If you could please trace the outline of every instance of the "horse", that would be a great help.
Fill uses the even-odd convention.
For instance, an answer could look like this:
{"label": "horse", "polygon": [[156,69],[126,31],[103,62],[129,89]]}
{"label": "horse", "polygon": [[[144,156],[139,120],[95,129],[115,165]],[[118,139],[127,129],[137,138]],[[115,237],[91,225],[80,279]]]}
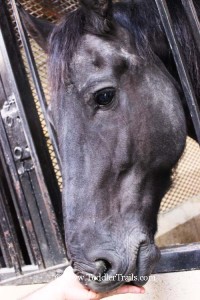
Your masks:
{"label": "horse", "polygon": [[[171,177],[173,170],[184,151],[187,133],[195,138],[194,130],[179,81],[170,49],[159,16],[156,5],[153,0],[137,0],[113,4],[111,0],[81,0],[79,9],[68,13],[57,25],[32,17],[20,7],[19,11],[25,27],[37,42],[48,54],[48,65],[52,99],[49,109],[49,117],[57,135],[62,168],[63,184],[62,201],[67,255],[75,273],[80,276],[82,283],[97,292],[109,291],[132,279],[134,285],[142,286],[146,283],[160,257],[159,249],[155,244],[154,237],[157,230],[157,217],[161,201],[172,182]],[[199,96],[199,62],[198,51],[192,36],[190,28],[179,0],[167,0],[176,32],[188,64],[191,77],[195,87],[196,95]],[[198,0],[195,0],[195,7],[200,11]]]}

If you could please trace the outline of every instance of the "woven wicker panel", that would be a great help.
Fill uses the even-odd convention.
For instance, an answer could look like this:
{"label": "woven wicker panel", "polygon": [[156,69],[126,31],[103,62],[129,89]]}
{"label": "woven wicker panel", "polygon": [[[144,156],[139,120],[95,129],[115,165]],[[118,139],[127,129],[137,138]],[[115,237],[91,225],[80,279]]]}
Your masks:
{"label": "woven wicker panel", "polygon": [[55,21],[57,19],[65,13],[73,10],[77,8],[78,6],[78,1],[76,0],[21,0],[19,1],[27,11],[37,17],[42,17],[47,19],[51,21]]}
{"label": "woven wicker panel", "polygon": [[196,195],[200,195],[200,147],[195,141],[188,137],[185,150],[183,155],[174,173],[173,178],[173,184],[170,190],[165,196],[162,201],[160,209],[160,212],[164,212],[168,211],[188,199]]}
{"label": "woven wicker panel", "polygon": [[[192,140],[188,138],[185,153],[173,175],[173,185],[162,201],[160,209],[160,213],[166,212],[195,195],[200,194],[200,150],[198,145]],[[54,22],[62,16],[66,12],[74,10],[78,5],[78,1],[70,0],[20,0],[20,2],[27,11],[35,16],[44,18]],[[47,142],[57,178],[61,189],[62,187],[62,179],[53,148],[49,139],[47,130],[36,92],[31,77],[29,69],[23,49],[21,49],[27,74],[29,79],[39,116]],[[48,103],[50,99],[48,85],[46,67],[46,56],[39,46],[31,39],[30,40],[31,44],[42,84],[45,94]],[[10,8],[11,16],[12,14],[12,9],[10,5],[10,0],[6,0]],[[21,43],[17,29],[16,30],[16,34],[18,37],[19,46]],[[15,27],[14,20],[13,23]]]}

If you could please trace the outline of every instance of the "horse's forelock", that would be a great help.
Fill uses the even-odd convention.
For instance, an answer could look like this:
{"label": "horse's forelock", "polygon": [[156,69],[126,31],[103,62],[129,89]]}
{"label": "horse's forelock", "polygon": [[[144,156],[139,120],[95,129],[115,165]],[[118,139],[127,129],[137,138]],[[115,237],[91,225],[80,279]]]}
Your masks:
{"label": "horse's forelock", "polygon": [[77,9],[77,10],[70,13],[56,26],[51,35],[49,43],[49,52],[48,50],[49,58],[49,75],[51,83],[51,86],[54,91],[59,89],[60,85],[65,81],[66,73],[68,70],[69,64],[76,49],[79,41],[84,32],[85,22],[85,15],[81,9]]}
{"label": "horse's forelock", "polygon": [[79,41],[84,34],[89,33],[100,36],[112,36],[111,32],[113,28],[111,20],[102,18],[102,17],[94,13],[87,15],[87,11],[81,7],[80,8],[70,13],[56,26],[51,35],[49,42],[49,75],[52,88],[54,92],[59,89],[61,85],[65,84],[67,79],[69,80],[70,75],[69,68],[72,58],[77,49]]}

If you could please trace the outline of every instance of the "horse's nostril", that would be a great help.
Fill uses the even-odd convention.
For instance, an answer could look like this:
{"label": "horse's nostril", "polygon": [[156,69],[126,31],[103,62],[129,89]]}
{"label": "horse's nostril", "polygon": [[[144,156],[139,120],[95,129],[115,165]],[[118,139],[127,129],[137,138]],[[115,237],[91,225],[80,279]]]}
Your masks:
{"label": "horse's nostril", "polygon": [[108,271],[111,267],[111,264],[107,261],[103,259],[99,259],[95,261],[96,269],[96,275],[100,275],[101,276],[108,272]]}

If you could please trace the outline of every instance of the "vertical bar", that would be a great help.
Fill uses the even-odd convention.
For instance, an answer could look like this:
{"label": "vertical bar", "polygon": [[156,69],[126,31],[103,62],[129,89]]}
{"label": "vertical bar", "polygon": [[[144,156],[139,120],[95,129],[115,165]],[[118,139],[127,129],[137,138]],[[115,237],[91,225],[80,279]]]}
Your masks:
{"label": "vertical bar", "polygon": [[48,117],[47,106],[44,93],[42,87],[41,82],[39,76],[34,58],[29,40],[25,31],[19,15],[15,0],[11,0],[13,10],[15,19],[21,39],[26,55],[31,74],[37,93],[41,108],[48,131],[58,162],[58,163],[60,167],[60,157],[56,140],[50,123]]}
{"label": "vertical bar", "polygon": [[[45,200],[46,199],[50,198],[57,220],[60,229],[63,229],[61,194],[56,176],[56,171],[54,168],[52,160],[49,151],[46,138],[42,129],[42,124],[41,124],[30,85],[24,65],[24,61],[23,61],[18,41],[19,37],[16,31],[17,30],[10,17],[12,13],[10,6],[9,5],[9,10],[4,0],[0,0],[0,27],[1,31],[0,36],[0,45],[2,56],[3,63],[2,61],[0,71],[2,75],[2,79],[8,98],[17,87],[16,97],[18,109],[19,109],[23,122],[24,131],[31,153],[32,158],[36,167],[35,169],[42,194]],[[4,78],[4,73],[6,77],[11,77],[10,79]],[[43,184],[45,180],[45,189]],[[9,90],[7,92],[7,85]],[[10,3],[10,0],[6,1]]]}
{"label": "vertical bar", "polygon": [[[5,267],[10,268],[13,266],[12,263],[11,258],[8,252],[7,251],[7,246],[3,235],[3,231],[0,225],[0,247],[1,253],[3,260],[4,264],[5,262]],[[0,268],[3,268],[2,263],[0,263]]]}
{"label": "vertical bar", "polygon": [[[6,267],[6,264],[3,257],[2,251],[1,238],[0,241],[0,269]],[[1,277],[0,279],[1,281]]]}
{"label": "vertical bar", "polygon": [[[51,258],[45,261],[44,262],[44,266],[54,265],[66,261],[66,254],[62,236],[56,216],[55,211],[59,206],[59,194],[53,193],[54,197],[50,197],[49,189],[53,192],[54,186],[49,186],[49,182],[57,184],[57,181],[54,182],[51,178],[47,177],[48,169],[51,169],[52,165],[48,166],[50,162],[43,153],[38,152],[46,150],[46,145],[39,121],[32,95],[30,92],[25,72],[24,71],[23,65],[20,64],[21,58],[19,50],[15,41],[15,37],[13,33],[13,29],[8,21],[9,20],[4,2],[0,0],[0,6],[2,6],[0,13],[0,59],[1,67],[0,71],[3,85],[5,90],[6,99],[14,98],[19,114],[19,119],[21,120],[22,130],[20,128],[20,134],[23,134],[28,147],[30,149],[31,159],[33,163],[34,171],[25,175],[31,175],[19,179],[15,164],[13,161],[13,166],[17,180],[17,184],[14,187],[18,193],[18,185],[20,188],[20,195],[25,198],[25,203],[27,204],[29,200],[29,196],[24,194],[24,190],[28,187],[23,185],[23,181],[29,182],[29,189],[34,195],[34,201],[36,201],[41,227],[47,241],[45,252],[41,253]],[[12,146],[11,156],[14,155],[14,148],[16,145],[14,144],[13,137],[17,140],[20,135],[16,133],[14,137],[11,127],[9,130],[4,121],[6,128],[6,133],[9,135],[9,141]],[[34,223],[34,229],[39,225]],[[36,232],[37,241],[40,239]],[[4,153],[6,156],[6,148],[4,148]],[[45,145],[43,150],[40,145]],[[2,141],[2,147],[4,147],[4,141]],[[55,206],[53,207],[52,202],[54,201]],[[46,256],[42,256],[43,261]],[[5,131],[5,129],[2,125],[3,130]],[[43,160],[40,159],[42,155]],[[28,224],[24,224],[28,227]]]}
{"label": "vertical bar", "polygon": [[[22,241],[18,239],[23,237],[20,235],[18,236],[19,225],[17,220],[16,219],[14,214],[13,216],[12,203],[11,195],[10,193],[8,184],[5,178],[5,175],[3,171],[1,160],[0,161],[0,183],[1,181],[0,190],[0,209],[2,213],[3,217],[4,218],[0,218],[2,221],[3,219],[2,223],[0,222],[1,229],[3,225],[3,221],[5,222],[6,221],[8,225],[9,226],[7,226],[10,232],[11,238],[12,236],[12,241],[18,255],[20,266],[23,266],[25,263],[23,258],[21,245]],[[7,267],[12,266],[11,263],[11,259],[6,263],[6,259],[5,262]],[[6,252],[6,250],[5,246],[4,249],[1,246],[0,248],[2,251],[5,250]],[[3,240],[3,232],[0,236]],[[6,254],[9,252],[8,250]]]}
{"label": "vertical bar", "polygon": [[[12,194],[13,201],[14,205],[20,224],[27,249],[30,259],[32,264],[37,264],[42,267],[43,266],[43,262],[38,243],[37,238],[35,234],[32,222],[29,214],[21,185],[18,176],[14,163],[7,138],[3,123],[0,116],[0,155],[7,181],[10,182],[9,187]],[[13,187],[15,188],[15,192],[13,191]],[[3,155],[6,153],[6,156]]]}
{"label": "vertical bar", "polygon": [[194,4],[192,0],[181,0],[183,5],[192,29],[192,33],[195,39],[197,47],[200,53],[200,24],[196,10]]}
{"label": "vertical bar", "polygon": [[166,2],[166,0],[155,0],[158,8],[159,12],[165,31],[168,40],[173,54],[177,69],[182,86],[188,106],[189,107],[190,113],[194,126],[198,142],[200,145],[200,114],[198,105],[197,101],[189,76],[183,57],[174,32],[172,22]]}
{"label": "vertical bar", "polygon": [[4,252],[4,257],[5,263],[6,261],[9,267],[14,266],[15,271],[16,275],[20,275],[22,273],[21,264],[20,254],[17,248],[17,244],[12,231],[11,223],[11,219],[9,219],[8,212],[6,211],[6,207],[1,192],[0,194],[0,221],[1,219],[0,226],[1,240],[4,240],[3,247],[5,247]]}

